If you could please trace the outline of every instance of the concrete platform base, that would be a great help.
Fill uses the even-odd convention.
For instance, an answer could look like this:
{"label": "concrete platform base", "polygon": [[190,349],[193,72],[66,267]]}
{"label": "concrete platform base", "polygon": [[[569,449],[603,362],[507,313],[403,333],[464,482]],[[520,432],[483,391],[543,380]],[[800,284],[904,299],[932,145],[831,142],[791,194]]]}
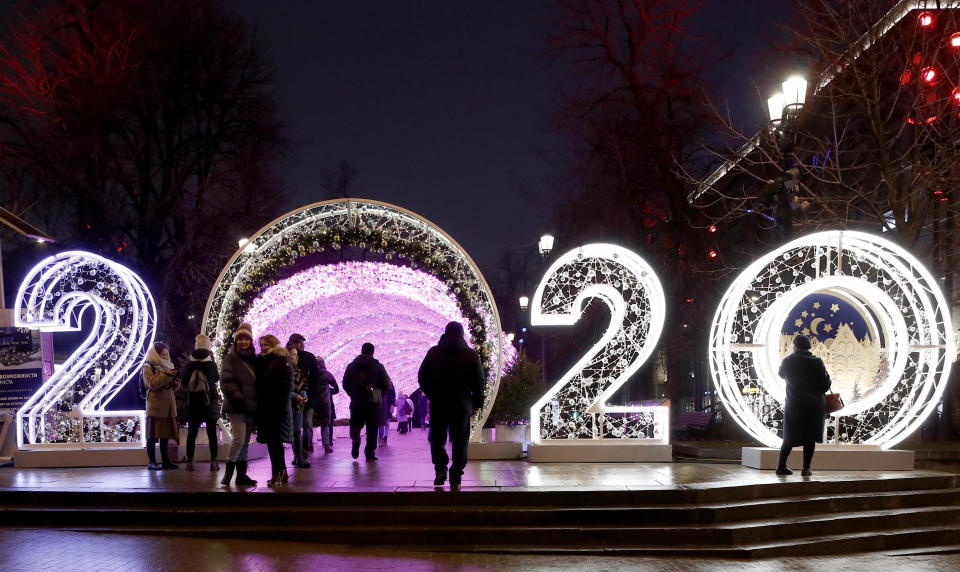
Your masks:
{"label": "concrete platform base", "polygon": [[[19,450],[14,457],[14,465],[19,468],[56,468],[79,467],[109,467],[146,465],[147,459],[144,448],[117,448],[96,447],[87,449],[65,449],[52,448]],[[251,460],[267,457],[266,446],[258,443],[250,443],[247,456]],[[209,461],[209,449],[207,445],[198,445],[195,454],[195,461]],[[221,446],[218,452],[221,461],[226,460],[227,454],[227,446]],[[171,453],[171,459],[180,459],[180,456],[174,447]]]}
{"label": "concrete platform base", "polygon": [[[875,447],[863,446],[818,446],[814,455],[811,469],[817,470],[828,470],[899,471],[914,471],[915,451],[899,450],[881,450]],[[742,465],[758,469],[776,469],[779,458],[779,449],[759,447],[743,447],[742,452]],[[788,459],[788,466],[793,469],[802,468],[802,447],[793,449]]]}
{"label": "concrete platform base", "polygon": [[654,443],[646,444],[623,440],[545,440],[538,443],[530,443],[528,450],[528,461],[533,462],[637,462],[672,462],[672,446],[668,444]]}
{"label": "concrete platform base", "polygon": [[469,443],[468,450],[468,460],[507,460],[520,459],[522,455],[522,443],[518,442],[495,442],[472,443],[474,442]]}

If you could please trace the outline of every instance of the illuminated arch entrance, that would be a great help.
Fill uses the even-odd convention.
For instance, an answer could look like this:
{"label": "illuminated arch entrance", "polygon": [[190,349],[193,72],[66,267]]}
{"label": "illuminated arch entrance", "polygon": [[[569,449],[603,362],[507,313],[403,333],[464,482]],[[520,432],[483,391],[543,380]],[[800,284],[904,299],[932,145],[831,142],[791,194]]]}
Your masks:
{"label": "illuminated arch entrance", "polygon": [[[462,321],[469,332],[468,341],[479,352],[488,373],[485,406],[471,422],[475,438],[493,403],[504,364],[515,351],[504,339],[492,293],[473,260],[451,237],[433,223],[409,211],[386,203],[363,199],[340,199],[312,204],[287,213],[260,229],[230,260],[215,283],[205,309],[203,331],[218,343],[217,360],[231,347],[233,330],[244,320],[252,322],[255,335],[271,333],[283,339],[296,331],[308,338],[307,348],[327,360],[328,367],[340,380],[346,364],[358,353],[360,344],[367,340],[378,346],[376,356],[386,366],[399,391],[409,393],[417,387],[416,370],[427,349],[436,342],[446,321]],[[364,261],[343,257],[333,261],[315,262],[345,249],[363,253]],[[338,415],[345,415],[345,396],[339,396]]]}

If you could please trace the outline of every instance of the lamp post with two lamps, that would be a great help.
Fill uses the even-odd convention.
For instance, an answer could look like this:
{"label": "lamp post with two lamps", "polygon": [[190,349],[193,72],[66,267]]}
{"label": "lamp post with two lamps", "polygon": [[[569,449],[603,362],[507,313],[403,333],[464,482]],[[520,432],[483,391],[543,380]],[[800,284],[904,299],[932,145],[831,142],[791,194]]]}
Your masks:
{"label": "lamp post with two lamps", "polygon": [[[545,261],[547,256],[552,252],[555,239],[553,235],[549,234],[544,234],[540,238],[537,244],[537,250],[542,261]],[[545,338],[542,331],[539,336],[540,340],[540,345],[541,377],[542,381],[546,382],[546,361]],[[519,305],[522,311],[525,312],[529,309],[530,297],[525,294],[518,297]],[[530,253],[527,253],[524,258],[524,263],[523,272],[525,281],[527,274],[527,259]],[[521,336],[518,343],[524,344],[524,334],[527,334],[525,327],[521,329]]]}
{"label": "lamp post with two lamps", "polygon": [[799,131],[799,116],[804,106],[807,84],[804,78],[795,75],[782,83],[782,92],[775,94],[767,100],[770,119],[768,131],[780,154],[780,176],[767,182],[768,190],[767,194],[768,200],[775,200],[777,224],[781,231],[781,236],[784,242],[788,241],[792,238],[793,210],[796,206],[796,191],[798,184],[799,169],[792,165],[791,152],[796,144]]}

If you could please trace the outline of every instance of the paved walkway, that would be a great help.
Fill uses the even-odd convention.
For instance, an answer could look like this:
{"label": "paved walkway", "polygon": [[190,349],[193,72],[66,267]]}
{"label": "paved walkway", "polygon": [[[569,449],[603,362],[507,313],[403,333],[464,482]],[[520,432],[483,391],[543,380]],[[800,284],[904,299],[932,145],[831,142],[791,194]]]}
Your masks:
{"label": "paved walkway", "polygon": [[[468,466],[463,480],[464,490],[538,489],[589,490],[688,488],[726,486],[801,480],[798,472],[792,477],[778,477],[773,472],[746,468],[734,463],[533,463],[517,461],[473,461]],[[387,447],[377,449],[378,461],[354,460],[349,456],[349,439],[337,439],[334,453],[326,455],[321,450],[311,456],[312,467],[308,469],[290,469],[290,483],[283,491],[324,491],[367,490],[400,492],[432,489],[433,472],[424,431],[416,430],[406,435],[392,434]],[[148,471],[145,466],[104,468],[24,469],[13,467],[0,468],[0,488],[115,491],[228,490],[218,485],[219,476],[210,472],[206,463],[198,463],[194,473],[181,469],[173,471]],[[924,472],[883,472],[817,471],[811,479],[816,481],[890,478],[931,474]],[[251,476],[261,482],[252,492],[272,491],[264,485],[270,475],[269,460],[263,458],[251,462]],[[288,446],[287,461],[293,460]]]}
{"label": "paved walkway", "polygon": [[867,571],[939,572],[960,569],[960,554],[909,555],[886,553],[746,561],[639,557],[500,555],[383,550],[370,547],[318,546],[304,543],[260,541],[256,539],[230,540],[210,540],[186,538],[165,538],[33,530],[0,530],[0,570],[7,572],[28,572],[68,570],[78,572],[130,572],[239,571],[243,572],[278,571],[348,570],[355,572],[370,570],[412,572],[433,571],[531,571],[548,570],[669,572],[690,571],[709,571],[754,572],[803,570],[840,572]]}

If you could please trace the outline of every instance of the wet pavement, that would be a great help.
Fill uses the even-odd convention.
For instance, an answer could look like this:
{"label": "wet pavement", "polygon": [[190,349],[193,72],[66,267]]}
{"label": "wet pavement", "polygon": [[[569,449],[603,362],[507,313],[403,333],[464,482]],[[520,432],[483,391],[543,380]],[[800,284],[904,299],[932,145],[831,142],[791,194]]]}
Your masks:
{"label": "wet pavement", "polygon": [[[774,472],[747,468],[736,463],[531,463],[521,460],[505,461],[470,461],[464,475],[463,490],[605,490],[716,487],[780,482],[801,479],[798,472],[792,477],[777,477]],[[350,441],[342,438],[336,440],[334,453],[325,456],[320,445],[310,458],[313,467],[304,469],[289,468],[290,480],[283,492],[368,490],[397,492],[432,490],[434,473],[429,454],[425,431],[415,430],[405,435],[391,434],[387,446],[377,449],[378,461],[355,460],[350,457]],[[186,471],[184,465],[177,471],[147,471],[144,453],[144,465],[135,467],[26,469],[13,467],[0,468],[0,489],[22,489],[115,491],[234,490],[219,486],[220,475],[211,472],[207,463],[197,463],[194,472]],[[815,481],[872,479],[924,475],[928,472],[816,471],[811,480]],[[251,461],[250,474],[261,485],[246,490],[254,492],[271,492],[265,484],[270,477],[269,460],[264,458]],[[287,447],[287,464],[291,463],[293,457]]]}
{"label": "wet pavement", "polygon": [[[642,571],[735,570],[742,572],[773,570],[960,570],[960,554],[946,553],[919,555],[884,553],[749,561],[582,555],[506,555],[448,552],[420,552],[414,546],[404,550],[359,546],[320,545],[252,538],[239,540],[142,536],[19,528],[0,514],[0,568],[3,572],[50,570],[132,571],[235,570],[243,571],[306,570],[638,570]],[[539,464],[517,461],[473,461],[467,466],[463,490],[610,490],[695,489],[801,480],[800,476],[785,477],[731,463],[611,463]],[[388,446],[378,449],[378,462],[350,459],[348,439],[338,439],[334,454],[313,453],[311,469],[290,469],[290,484],[278,490],[268,488],[269,463],[266,458],[251,462],[251,473],[262,485],[241,490],[256,494],[311,492],[386,491],[431,491],[433,472],[424,432],[418,430],[406,435],[391,434]],[[235,489],[218,486],[220,475],[210,471],[206,463],[198,463],[195,471],[149,471],[144,467],[45,469],[0,468],[0,490],[62,490],[134,492],[221,491],[226,495]],[[811,480],[819,481],[881,479],[928,475],[934,473],[819,471]]]}
{"label": "wet pavement", "polygon": [[640,557],[501,555],[384,550],[369,547],[321,546],[303,543],[260,541],[256,539],[230,540],[129,536],[38,530],[0,530],[0,569],[6,572],[71,571],[121,572],[134,571],[165,572],[202,571],[299,571],[371,570],[412,572],[427,571],[527,571],[550,570],[611,571],[731,571],[748,572],[796,570],[828,570],[835,572],[883,570],[887,572],[902,570],[914,572],[960,570],[960,554],[918,555],[901,555],[886,553],[745,561]]}

